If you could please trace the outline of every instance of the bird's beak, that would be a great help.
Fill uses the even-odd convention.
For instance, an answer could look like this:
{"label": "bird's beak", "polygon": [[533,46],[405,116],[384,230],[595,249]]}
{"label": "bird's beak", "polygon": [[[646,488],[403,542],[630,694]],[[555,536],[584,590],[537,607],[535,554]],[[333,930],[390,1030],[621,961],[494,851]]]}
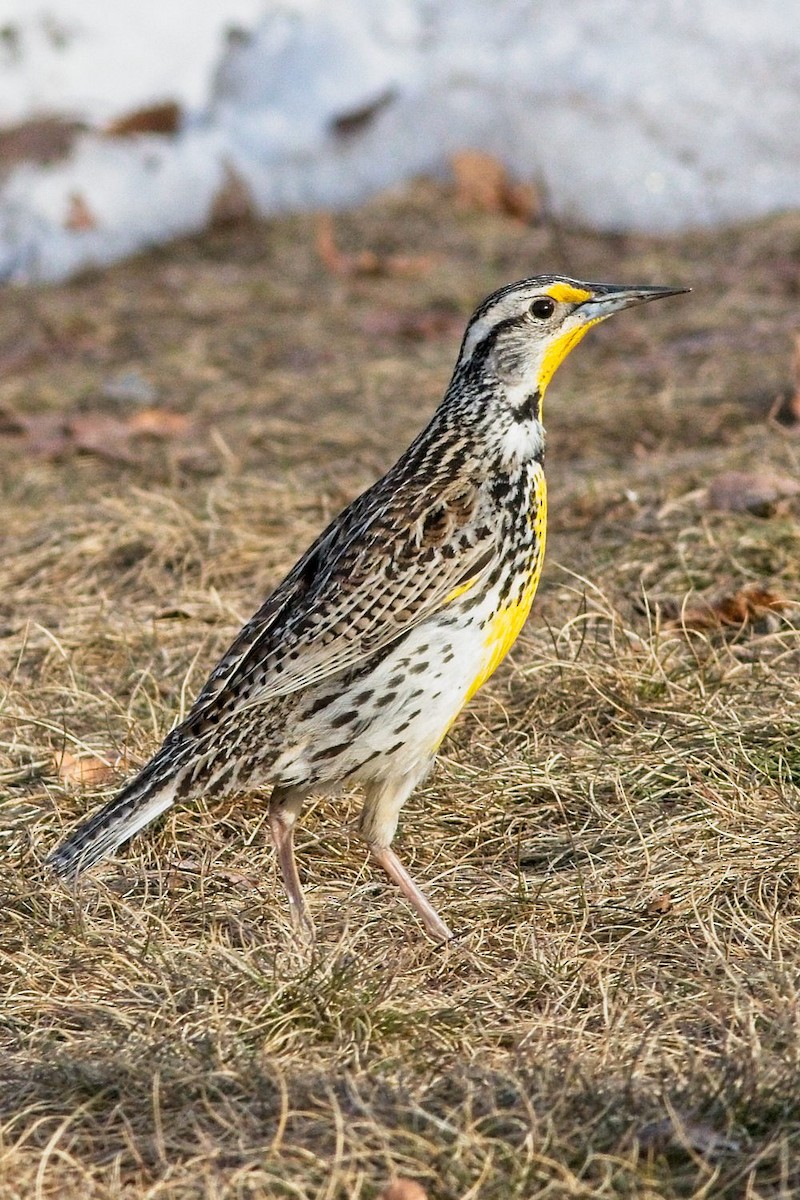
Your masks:
{"label": "bird's beak", "polygon": [[690,292],[690,288],[653,286],[627,287],[608,286],[595,288],[591,298],[580,305],[575,312],[583,324],[593,324],[606,318],[623,309],[654,300]]}

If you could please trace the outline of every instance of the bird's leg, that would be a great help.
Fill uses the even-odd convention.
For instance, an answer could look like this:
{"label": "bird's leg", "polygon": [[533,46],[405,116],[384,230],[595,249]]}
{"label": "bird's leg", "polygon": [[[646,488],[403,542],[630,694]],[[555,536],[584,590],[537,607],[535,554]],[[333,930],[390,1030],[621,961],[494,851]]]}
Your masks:
{"label": "bird's leg", "polygon": [[296,929],[309,935],[314,930],[301,886],[294,853],[294,828],[307,794],[298,788],[276,786],[273,790],[269,803],[268,816],[269,826],[284,886],[289,903],[292,922]]}
{"label": "bird's leg", "polygon": [[416,911],[429,934],[434,938],[443,942],[451,939],[453,934],[399,860],[390,845],[396,829],[400,810],[416,781],[406,778],[401,787],[386,784],[367,789],[366,801],[359,821],[359,831],[366,841],[372,856],[383,868],[391,880],[395,882]]}
{"label": "bird's leg", "polygon": [[383,867],[387,874],[399,887],[404,896],[408,899],[418,914],[428,932],[436,939],[445,942],[453,938],[453,933],[440,917],[423,892],[413,880],[390,847],[381,847],[370,843],[369,848],[374,859]]}

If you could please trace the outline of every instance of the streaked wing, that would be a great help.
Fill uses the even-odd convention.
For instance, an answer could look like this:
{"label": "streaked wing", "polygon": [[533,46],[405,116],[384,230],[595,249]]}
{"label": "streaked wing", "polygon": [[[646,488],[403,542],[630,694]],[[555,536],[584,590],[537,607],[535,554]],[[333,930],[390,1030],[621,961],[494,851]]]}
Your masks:
{"label": "streaked wing", "polygon": [[389,645],[445,605],[455,589],[462,593],[477,580],[494,558],[495,542],[491,523],[481,521],[479,488],[462,480],[456,484],[416,496],[416,504],[400,489],[385,506],[366,505],[362,496],[322,534],[244,628],[207,681],[185,724],[214,710],[247,707],[298,691],[350,668]]}

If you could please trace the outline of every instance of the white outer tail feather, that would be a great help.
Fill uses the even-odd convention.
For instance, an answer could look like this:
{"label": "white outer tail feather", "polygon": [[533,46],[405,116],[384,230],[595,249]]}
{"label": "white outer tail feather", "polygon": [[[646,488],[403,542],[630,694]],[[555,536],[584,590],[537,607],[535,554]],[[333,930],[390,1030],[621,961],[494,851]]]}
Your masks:
{"label": "white outer tail feather", "polygon": [[107,848],[103,851],[103,856],[113,853],[119,846],[128,840],[153,820],[174,805],[177,788],[177,780],[173,779],[167,782],[161,790],[154,794],[146,804],[132,815],[129,821],[114,832],[114,836]]}
{"label": "white outer tail feather", "polygon": [[[142,797],[131,797],[129,785],[103,809],[81,825],[48,856],[47,863],[60,875],[76,875],[113,853],[116,849],[173,805],[182,773],[181,771],[159,783],[151,784],[152,794],[147,796],[148,786],[144,786]],[[121,811],[119,816],[114,815],[116,807]]]}

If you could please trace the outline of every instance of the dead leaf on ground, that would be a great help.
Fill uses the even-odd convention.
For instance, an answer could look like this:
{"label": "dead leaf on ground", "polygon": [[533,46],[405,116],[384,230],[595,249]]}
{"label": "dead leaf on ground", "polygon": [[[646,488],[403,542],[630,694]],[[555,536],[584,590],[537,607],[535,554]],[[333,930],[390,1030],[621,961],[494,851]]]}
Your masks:
{"label": "dead leaf on ground", "polygon": [[66,426],[68,448],[116,462],[132,463],[136,461],[136,456],[130,444],[132,432],[129,422],[107,414],[97,413],[88,413],[72,416]]}
{"label": "dead leaf on ground", "polygon": [[159,609],[153,613],[152,620],[156,621],[169,620],[195,620],[210,625],[217,625],[219,621],[219,614],[215,608],[205,603],[199,604],[186,603],[178,606],[171,606]]}
{"label": "dead leaf on ground", "polygon": [[165,101],[128,112],[113,120],[104,127],[103,134],[108,137],[122,137],[140,134],[172,135],[178,131],[181,117],[181,107],[176,101]]}
{"label": "dead leaf on ground", "polygon": [[[243,873],[222,869],[215,863],[214,870],[214,878],[224,881],[232,886],[255,892],[258,892],[263,882]],[[185,858],[171,864],[171,869],[176,872],[185,873],[201,876],[203,872],[203,864],[198,859]]]}
{"label": "dead leaf on ground", "polygon": [[397,95],[396,89],[388,88],[372,100],[361,106],[333,118],[330,123],[331,130],[335,134],[342,137],[348,137],[365,129],[373,120]]}
{"label": "dead leaf on ground", "polygon": [[111,462],[134,463],[140,460],[134,444],[137,438],[145,436],[162,439],[181,438],[191,429],[191,419],[184,414],[152,407],[140,410],[126,418],[95,412],[71,414],[43,413],[30,415],[14,413],[7,409],[0,409],[0,435],[9,435],[16,439],[21,454],[54,462],[76,453],[91,454]]}
{"label": "dead leaf on ground", "polygon": [[760,516],[770,516],[776,511],[781,500],[800,494],[800,482],[788,476],[768,470],[757,472],[728,471],[714,478],[707,487],[705,497],[707,507],[721,511],[736,512],[748,512]]}
{"label": "dead leaf on ground", "polygon": [[125,422],[131,434],[138,435],[145,435],[160,438],[181,437],[187,432],[191,424],[191,419],[188,414],[168,410],[156,407],[147,407],[136,412]]}
{"label": "dead leaf on ground", "polygon": [[634,1134],[635,1139],[643,1149],[658,1153],[664,1153],[671,1149],[680,1149],[698,1154],[706,1158],[714,1159],[728,1152],[737,1152],[740,1148],[740,1142],[717,1130],[709,1122],[694,1120],[682,1120],[675,1115],[647,1124]]}
{"label": "dead leaf on ground", "polygon": [[78,135],[87,128],[82,122],[54,117],[37,117],[0,130],[0,167],[7,169],[23,162],[32,162],[44,164],[56,162],[68,156]]}
{"label": "dead leaf on ground", "polygon": [[644,910],[646,915],[655,917],[669,914],[674,908],[672,897],[666,893],[654,893],[646,904]]}
{"label": "dead leaf on ground", "polygon": [[740,628],[764,618],[768,613],[781,613],[794,606],[787,597],[761,584],[752,583],[733,593],[722,593],[707,599],[694,599],[687,603],[679,604],[675,601],[662,601],[661,608],[664,618],[662,626],[665,630],[713,630],[724,626]]}
{"label": "dead leaf on ground", "polygon": [[542,216],[542,201],[538,190],[534,184],[517,182],[511,179],[504,164],[492,156],[480,151],[466,150],[454,154],[450,161],[455,179],[457,204],[461,207],[481,212],[507,215],[531,224]]}
{"label": "dead leaf on ground", "polygon": [[415,311],[406,311],[390,309],[380,309],[366,315],[360,322],[363,332],[370,336],[391,338],[398,337],[414,341],[423,341],[436,338],[460,335],[463,329],[463,317],[449,308],[432,307],[427,309]]}
{"label": "dead leaf on ground", "polygon": [[427,1192],[417,1181],[402,1177],[398,1177],[386,1186],[377,1200],[427,1200]]}
{"label": "dead leaf on ground", "polygon": [[94,214],[82,194],[78,192],[72,192],[69,197],[67,211],[64,221],[64,228],[74,232],[83,232],[95,229],[98,223]]}
{"label": "dead leaf on ground", "polygon": [[100,787],[115,777],[119,771],[124,769],[126,764],[121,758],[114,767],[94,756],[86,754],[81,755],[65,750],[54,753],[53,762],[55,771],[62,783],[68,787]]}
{"label": "dead leaf on ground", "polygon": [[29,456],[49,460],[57,459],[65,453],[69,445],[69,439],[64,420],[59,414],[44,413],[31,416],[15,414],[3,409],[0,413],[0,434],[12,435],[22,441],[22,453]]}
{"label": "dead leaf on ground", "polygon": [[226,227],[253,219],[258,214],[251,190],[245,180],[230,164],[225,163],[223,182],[213,197],[209,214],[209,223],[211,227],[217,229]]}
{"label": "dead leaf on ground", "polygon": [[363,250],[356,254],[347,254],[339,250],[336,243],[333,221],[330,214],[324,213],[318,217],[316,225],[315,245],[318,256],[325,267],[331,274],[346,276],[363,275],[405,275],[416,276],[428,273],[434,267],[435,259],[430,255],[411,256],[392,254],[380,255],[370,250]]}

